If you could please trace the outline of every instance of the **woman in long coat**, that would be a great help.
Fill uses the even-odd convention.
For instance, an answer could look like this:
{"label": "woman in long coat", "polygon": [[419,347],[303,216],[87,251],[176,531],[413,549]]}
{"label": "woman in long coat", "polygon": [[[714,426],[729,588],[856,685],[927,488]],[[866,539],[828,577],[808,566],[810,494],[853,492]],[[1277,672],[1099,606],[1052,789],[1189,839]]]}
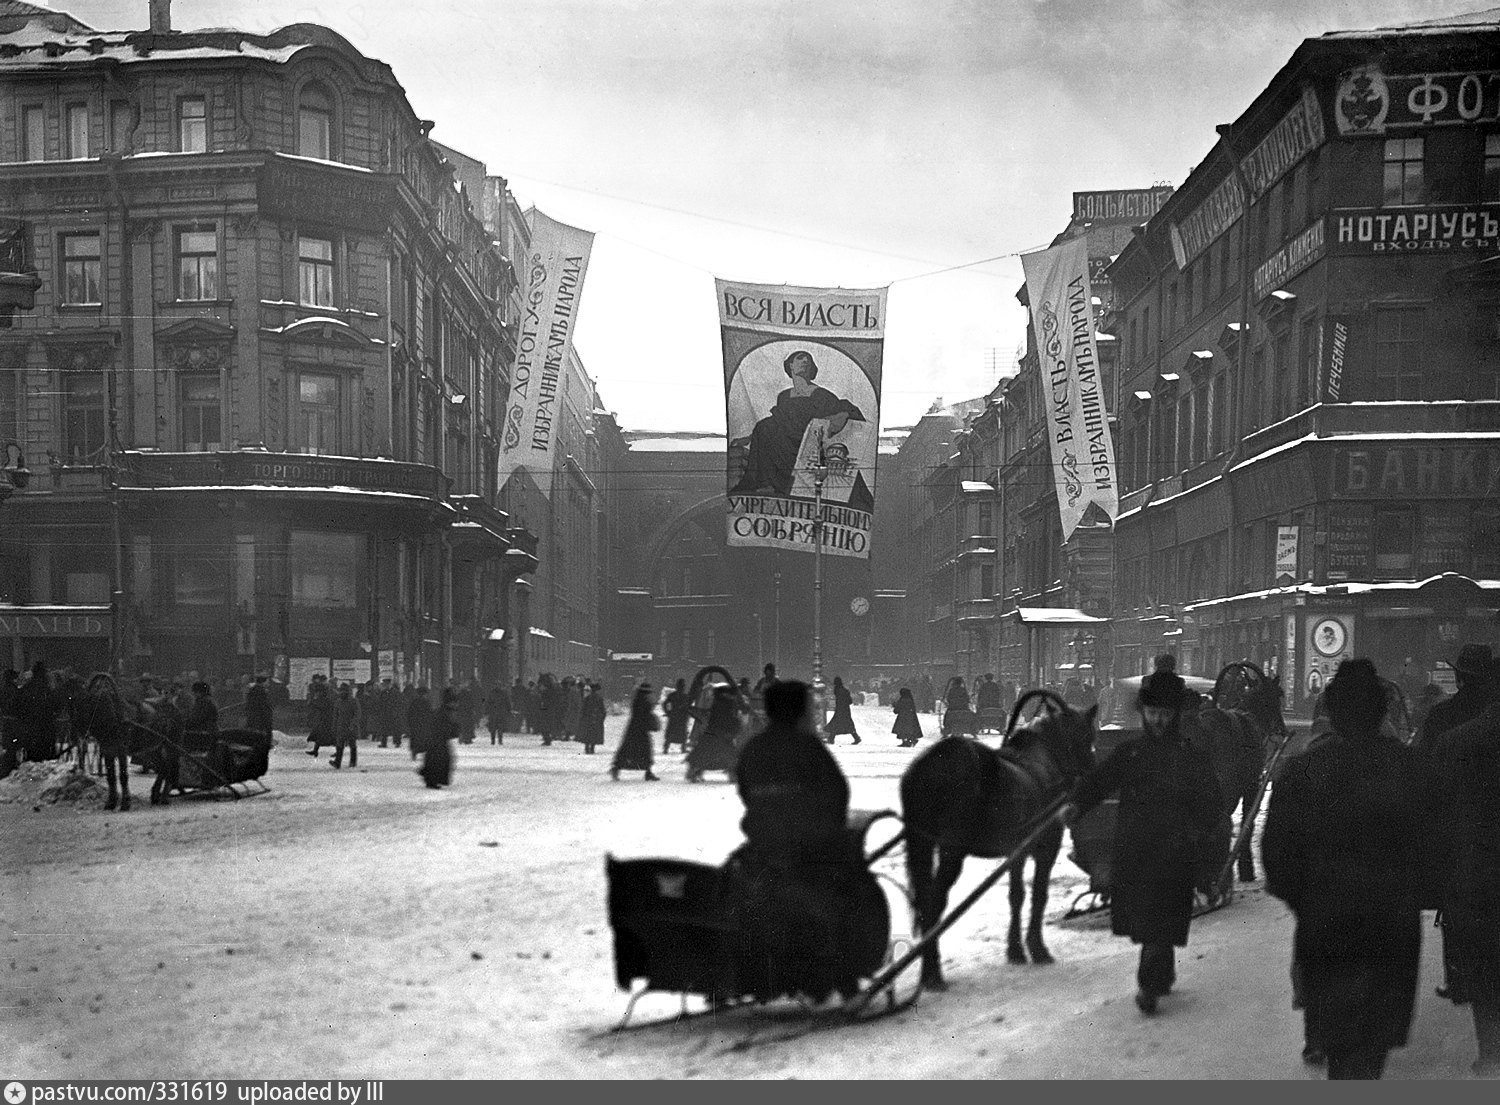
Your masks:
{"label": "woman in long coat", "polygon": [[1118,790],[1120,798],[1112,861],[1111,930],[1141,945],[1136,1003],[1143,1013],[1152,1014],[1175,983],[1174,948],[1187,945],[1199,859],[1210,841],[1221,814],[1221,791],[1208,757],[1185,741],[1179,725],[1186,684],[1175,673],[1158,671],[1144,680],[1138,700],[1145,724],[1143,737],[1126,740],[1075,788],[1072,800],[1082,815]]}
{"label": "woman in long coat", "polygon": [[835,676],[833,682],[834,711],[825,728],[825,738],[828,744],[833,744],[837,735],[846,733],[853,736],[855,745],[861,743],[852,716],[852,696],[840,677]]}
{"label": "woman in long coat", "polygon": [[583,689],[581,681],[576,681],[570,676],[562,680],[563,702],[562,737],[571,740],[580,735],[580,726],[582,721],[583,701]]}
{"label": "woman in long coat", "polygon": [[1406,1044],[1414,1006],[1421,947],[1422,839],[1431,793],[1418,752],[1381,732],[1388,701],[1373,665],[1366,659],[1344,661],[1324,692],[1332,727],[1327,739],[1296,758],[1275,782],[1261,845],[1268,891],[1288,904],[1295,916],[1294,957],[1300,971],[1308,1041],[1326,1051],[1329,1079],[1380,1078],[1389,1049]]}
{"label": "woman in long coat", "polygon": [[607,712],[599,684],[583,682],[584,691],[580,710],[579,735],[587,754],[595,754],[595,747],[604,743],[604,729]]}
{"label": "woman in long coat", "polygon": [[674,744],[684,749],[686,748],[690,712],[685,680],[679,678],[673,690],[668,693],[663,703],[663,709],[666,716],[666,726],[663,744],[663,755],[667,753]]}
{"label": "woman in long coat", "polygon": [[1440,735],[1432,753],[1441,779],[1441,793],[1449,808],[1449,834],[1441,900],[1445,945],[1452,969],[1448,988],[1450,1000],[1470,1003],[1479,1055],[1472,1069],[1478,1077],[1500,1077],[1500,702],[1492,702],[1483,714]]}
{"label": "woman in long coat", "polygon": [[645,781],[656,781],[660,778],[652,772],[652,745],[651,734],[660,728],[660,721],[654,713],[650,683],[642,683],[638,688],[632,702],[630,717],[610,770],[611,778],[618,781],[620,770],[644,770]]}
{"label": "woman in long coat", "polygon": [[431,734],[425,742],[425,754],[419,772],[428,788],[437,789],[448,785],[452,782],[453,766],[453,742],[459,738],[460,732],[458,692],[453,688],[445,688],[442,694],[442,704],[439,712],[432,720]]}
{"label": "woman in long coat", "polygon": [[892,730],[903,747],[913,747],[923,736],[915,700],[910,689],[902,687],[893,709],[895,716]]}

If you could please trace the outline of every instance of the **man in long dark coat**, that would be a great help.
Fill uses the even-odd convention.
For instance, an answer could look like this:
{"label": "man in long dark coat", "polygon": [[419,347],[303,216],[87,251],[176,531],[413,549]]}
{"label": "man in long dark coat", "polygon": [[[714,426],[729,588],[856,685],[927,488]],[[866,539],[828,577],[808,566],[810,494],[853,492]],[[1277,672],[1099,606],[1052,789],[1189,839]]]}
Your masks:
{"label": "man in long dark coat", "polygon": [[274,729],[273,713],[266,685],[266,676],[257,674],[253,683],[246,691],[245,720],[247,729],[268,734]]}
{"label": "man in long dark coat", "polygon": [[38,659],[33,665],[28,681],[16,692],[12,706],[16,723],[17,738],[27,761],[57,759],[56,722],[62,708],[61,699],[54,687],[45,662]]}
{"label": "man in long dark coat", "polygon": [[1380,1078],[1389,1049],[1406,1045],[1414,1006],[1421,945],[1420,885],[1424,820],[1430,819],[1431,790],[1420,753],[1381,732],[1388,699],[1369,660],[1344,661],[1324,692],[1333,728],[1326,740],[1294,759],[1274,786],[1261,848],[1269,892],[1287,903],[1297,918],[1293,954],[1301,972],[1308,1041],[1326,1051],[1329,1079]]}
{"label": "man in long dark coat", "polygon": [[1076,787],[1072,799],[1082,816],[1117,790],[1120,796],[1112,862],[1113,884],[1111,899],[1112,931],[1141,945],[1135,1003],[1147,1015],[1156,1013],[1160,998],[1170,992],[1176,980],[1174,948],[1187,945],[1199,861],[1210,843],[1221,812],[1221,790],[1208,757],[1185,740],[1180,724],[1186,684],[1173,671],[1157,670],[1143,681],[1138,703],[1144,722],[1144,736],[1123,743]]}
{"label": "man in long dark coat", "polygon": [[1472,1070],[1480,1077],[1500,1078],[1500,701],[1492,700],[1482,715],[1443,733],[1432,752],[1432,761],[1440,777],[1440,795],[1448,813],[1441,911],[1446,965],[1450,966],[1449,997],[1458,1004],[1470,1003],[1479,1054]]}

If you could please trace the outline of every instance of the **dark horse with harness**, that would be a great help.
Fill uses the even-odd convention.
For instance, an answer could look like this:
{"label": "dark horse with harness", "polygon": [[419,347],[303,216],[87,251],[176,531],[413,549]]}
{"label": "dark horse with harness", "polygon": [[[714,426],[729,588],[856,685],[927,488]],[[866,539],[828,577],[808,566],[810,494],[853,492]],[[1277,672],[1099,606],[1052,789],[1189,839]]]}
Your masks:
{"label": "dark horse with harness", "polygon": [[[907,873],[915,900],[919,935],[936,929],[946,911],[949,892],[960,876],[965,857],[1000,858],[1021,846],[1038,818],[1094,766],[1095,707],[1076,711],[1052,691],[1034,689],[1026,691],[1014,705],[1003,745],[997,750],[962,736],[946,736],[913,760],[901,778],[900,790],[905,824]],[[1060,822],[1043,833],[1029,852],[1034,868],[1030,917],[1023,944],[1020,916],[1025,899],[1024,857],[1010,869],[1008,960],[1013,963],[1053,963],[1041,933],[1052,867],[1061,847],[1063,827]],[[943,988],[938,942],[933,938],[923,950],[922,985]],[[1022,726],[1016,723],[1033,699],[1043,703],[1045,709]]]}
{"label": "dark horse with harness", "polygon": [[[152,804],[163,803],[174,760],[168,736],[136,723],[129,718],[129,710],[112,677],[104,672],[91,677],[84,691],[72,699],[71,708],[74,737],[82,752],[92,740],[103,762],[109,793],[104,809],[130,810],[129,768],[132,758],[142,759],[157,775],[151,794]],[[86,756],[81,754],[80,763],[86,762]]]}

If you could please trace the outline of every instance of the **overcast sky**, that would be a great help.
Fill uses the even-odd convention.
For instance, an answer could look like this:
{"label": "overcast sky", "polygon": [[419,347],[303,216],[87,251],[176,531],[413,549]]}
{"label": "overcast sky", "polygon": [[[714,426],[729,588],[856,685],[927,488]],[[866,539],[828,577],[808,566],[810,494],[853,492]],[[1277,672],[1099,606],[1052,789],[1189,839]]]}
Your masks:
{"label": "overcast sky", "polygon": [[[1067,223],[1073,191],[1179,184],[1213,146],[1215,125],[1236,118],[1304,40],[1330,30],[1384,26],[1484,7],[1481,0],[837,0],[324,0],[176,0],[173,27],[236,26],[261,33],[291,22],[322,22],[392,68],[419,116],[437,121],[432,137],[483,160],[528,204],[596,234],[576,345],[605,402],[627,428],[724,430],[724,405],[713,278],[865,288],[890,283],[882,425],[910,424],[939,396],[950,402],[983,393],[1013,368],[1025,331],[1017,253],[1044,246]],[[52,0],[99,30],[145,27],[148,0]],[[1013,256],[943,275],[922,274],[1001,255]]]}

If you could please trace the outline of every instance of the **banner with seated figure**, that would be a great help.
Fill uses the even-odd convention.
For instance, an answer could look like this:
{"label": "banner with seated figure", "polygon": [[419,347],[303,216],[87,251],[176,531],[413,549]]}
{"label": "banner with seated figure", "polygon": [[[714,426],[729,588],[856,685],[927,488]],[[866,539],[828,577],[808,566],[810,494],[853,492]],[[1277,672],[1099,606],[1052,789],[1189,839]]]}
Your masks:
{"label": "banner with seated figure", "polygon": [[816,502],[821,481],[824,551],[835,555],[868,558],[875,495],[886,288],[857,290],[745,284],[718,280],[727,416],[728,460],[728,545],[813,551]]}

